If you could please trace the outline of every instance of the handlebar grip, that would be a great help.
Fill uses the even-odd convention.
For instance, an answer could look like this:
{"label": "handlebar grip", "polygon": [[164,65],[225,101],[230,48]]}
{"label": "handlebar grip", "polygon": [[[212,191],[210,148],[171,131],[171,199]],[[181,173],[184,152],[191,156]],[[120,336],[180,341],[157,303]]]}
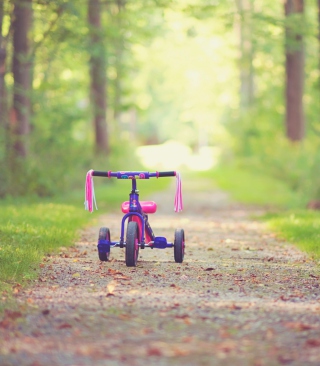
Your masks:
{"label": "handlebar grip", "polygon": [[167,177],[176,176],[176,172],[174,171],[169,171],[165,172],[158,172],[158,176],[161,177]]}
{"label": "handlebar grip", "polygon": [[132,179],[136,177],[134,176],[140,176],[137,178],[144,179],[148,179],[151,177],[172,177],[176,176],[176,172],[174,171],[158,172],[154,173],[144,172],[126,172],[96,171],[95,170],[92,172],[92,176],[105,177],[113,177],[119,179],[128,179],[128,177],[132,177],[129,179]]}
{"label": "handlebar grip", "polygon": [[108,172],[100,171],[93,171],[92,174],[93,176],[108,177]]}

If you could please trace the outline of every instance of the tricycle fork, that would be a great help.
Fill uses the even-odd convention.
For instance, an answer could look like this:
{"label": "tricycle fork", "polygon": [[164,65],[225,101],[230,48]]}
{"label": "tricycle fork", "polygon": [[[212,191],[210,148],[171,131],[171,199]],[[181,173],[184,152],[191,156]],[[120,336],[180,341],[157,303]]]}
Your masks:
{"label": "tricycle fork", "polygon": [[[138,223],[139,229],[139,244],[145,245],[145,236],[144,238],[145,232],[145,223],[144,218],[140,213],[134,212],[129,212],[123,216],[121,224],[120,244],[121,249],[122,248],[124,247],[125,225],[126,220],[129,218],[129,221],[135,221]],[[133,218],[137,218],[137,220],[132,220]]]}

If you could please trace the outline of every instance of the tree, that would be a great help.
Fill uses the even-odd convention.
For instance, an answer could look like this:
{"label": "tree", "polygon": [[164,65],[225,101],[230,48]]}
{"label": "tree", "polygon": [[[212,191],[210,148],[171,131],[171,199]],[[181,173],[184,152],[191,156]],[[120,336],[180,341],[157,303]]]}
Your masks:
{"label": "tree", "polygon": [[29,39],[32,21],[32,0],[14,0],[14,6],[12,27],[13,37],[13,49],[12,72],[14,81],[14,85],[12,109],[10,115],[10,119],[12,135],[13,158],[24,158],[28,155],[27,140],[30,130],[30,107],[31,85],[31,77],[30,72],[31,68],[30,55],[30,48]]}
{"label": "tree", "polygon": [[[318,45],[319,49],[318,53],[319,57],[318,61],[319,63],[319,73],[320,71],[320,0],[318,0]],[[320,72],[319,74],[319,88],[320,86]]]}
{"label": "tree", "polygon": [[238,22],[239,41],[240,55],[240,105],[242,109],[246,109],[252,105],[254,97],[254,85],[253,62],[253,51],[252,28],[252,19],[251,19],[253,8],[252,0],[236,0],[236,4],[240,18]]}
{"label": "tree", "polygon": [[7,7],[9,6],[8,2],[2,1],[0,3],[0,135],[1,137],[0,144],[2,147],[2,154],[0,152],[0,156],[2,155],[6,155],[6,149],[8,141],[7,137],[8,121],[8,106],[7,101],[8,95],[5,80],[5,76],[7,72],[7,49],[9,34],[9,29],[6,34],[3,26],[4,22],[4,18],[8,11]]}
{"label": "tree", "polygon": [[109,148],[106,114],[107,108],[107,102],[106,87],[107,83],[106,72],[106,53],[102,31],[101,22],[101,7],[100,0],[88,0],[88,21],[90,45],[90,74],[91,80],[90,85],[95,137],[95,147],[96,153],[109,153]]}
{"label": "tree", "polygon": [[302,28],[302,18],[304,11],[304,0],[286,0],[284,6],[285,6],[286,26],[286,59],[285,63],[286,77],[286,83],[285,87],[286,91],[286,133],[288,138],[293,141],[299,141],[303,139],[305,126],[304,118],[303,101],[304,79],[304,56]]}
{"label": "tree", "polygon": [[[116,70],[116,76],[114,88],[114,119],[118,124],[121,112],[121,96],[122,92],[121,83],[124,71],[123,62],[124,41],[123,36],[119,35],[117,38],[115,46],[115,56],[116,64],[115,66]],[[121,17],[126,5],[126,0],[116,0],[118,13],[116,19],[118,31],[119,32],[123,26]]]}

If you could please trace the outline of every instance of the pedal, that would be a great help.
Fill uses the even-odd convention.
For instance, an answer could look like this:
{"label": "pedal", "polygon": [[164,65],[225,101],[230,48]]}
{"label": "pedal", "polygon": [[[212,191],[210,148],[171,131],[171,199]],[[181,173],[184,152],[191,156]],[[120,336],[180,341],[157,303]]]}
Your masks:
{"label": "pedal", "polygon": [[155,237],[153,245],[154,248],[163,249],[167,248],[167,239],[164,237]]}

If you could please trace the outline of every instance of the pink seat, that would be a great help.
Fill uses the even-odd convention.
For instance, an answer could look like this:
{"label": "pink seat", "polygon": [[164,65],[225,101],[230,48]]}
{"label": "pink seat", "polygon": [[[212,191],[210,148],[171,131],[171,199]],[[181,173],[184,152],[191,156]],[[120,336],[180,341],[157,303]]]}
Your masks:
{"label": "pink seat", "polygon": [[[155,213],[157,209],[157,205],[156,202],[152,201],[140,201],[140,204],[144,213],[148,214]],[[129,211],[129,201],[122,202],[121,209],[123,213],[128,213]]]}

